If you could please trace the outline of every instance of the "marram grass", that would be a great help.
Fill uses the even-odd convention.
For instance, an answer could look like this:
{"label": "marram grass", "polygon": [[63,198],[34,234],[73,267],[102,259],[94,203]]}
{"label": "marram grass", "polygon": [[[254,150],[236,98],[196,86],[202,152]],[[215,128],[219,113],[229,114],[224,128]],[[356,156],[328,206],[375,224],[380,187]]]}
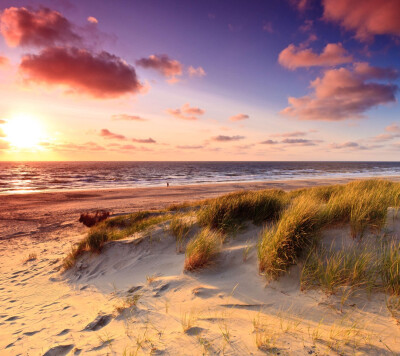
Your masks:
{"label": "marram grass", "polygon": [[185,257],[184,269],[188,271],[192,271],[208,266],[220,251],[223,240],[223,235],[219,232],[208,228],[204,228],[189,242],[186,248]]}
{"label": "marram grass", "polygon": [[276,278],[291,265],[296,263],[299,257],[308,253],[310,248],[321,230],[329,226],[340,224],[350,224],[352,237],[361,239],[368,228],[378,231],[383,227],[386,220],[388,206],[399,206],[400,198],[400,184],[382,180],[368,180],[351,182],[345,185],[338,185],[305,189],[287,193],[291,199],[291,202],[281,215],[279,220],[274,227],[265,231],[260,239],[258,251],[260,271],[271,278]]}
{"label": "marram grass", "polygon": [[288,200],[285,192],[281,190],[264,190],[260,191],[243,191],[228,194],[212,200],[207,201],[205,205],[198,210],[198,221],[201,226],[205,226],[213,229],[217,229],[223,232],[229,232],[240,226],[244,222],[249,220],[257,224],[269,220],[273,220],[278,218],[281,212],[287,204]]}
{"label": "marram grass", "polygon": [[[317,249],[320,233],[324,228],[342,224],[350,224],[352,238],[360,240],[369,229],[379,231],[385,224],[388,207],[400,207],[400,184],[384,180],[372,179],[370,180],[356,181],[343,185],[333,185],[301,189],[290,192],[273,189],[257,191],[242,191],[224,195],[216,198],[176,205],[158,213],[142,212],[110,218],[90,229],[86,238],[75,247],[66,259],[64,264],[66,268],[72,267],[79,256],[85,251],[100,252],[104,244],[108,241],[124,238],[164,221],[170,221],[169,231],[176,239],[178,252],[183,251],[186,243],[185,269],[194,270],[205,266],[213,260],[220,250],[224,236],[236,230],[247,220],[257,224],[268,223],[269,227],[264,229],[258,245],[259,271],[271,278],[276,278],[301,258],[307,259],[309,270],[303,272],[303,285],[319,285],[328,290],[333,290],[340,285],[371,284],[371,270],[386,290],[396,294],[400,294],[399,279],[399,246],[388,245],[380,250],[380,256],[371,257],[368,251],[347,251],[331,253]],[[198,224],[204,229],[192,239],[188,238],[189,226],[181,216],[189,211],[196,215]]]}

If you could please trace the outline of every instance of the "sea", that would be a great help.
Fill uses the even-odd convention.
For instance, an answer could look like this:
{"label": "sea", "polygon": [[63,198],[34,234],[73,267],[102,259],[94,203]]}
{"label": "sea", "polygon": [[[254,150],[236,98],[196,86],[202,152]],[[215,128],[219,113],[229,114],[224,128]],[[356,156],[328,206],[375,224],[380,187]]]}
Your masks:
{"label": "sea", "polygon": [[282,162],[188,162],[114,162],[0,162],[0,194],[8,194],[53,191],[144,187],[162,186],[168,183],[172,185],[183,185],[230,182],[247,182],[322,178],[335,177],[351,177],[360,178],[367,177],[400,176],[400,162]]}

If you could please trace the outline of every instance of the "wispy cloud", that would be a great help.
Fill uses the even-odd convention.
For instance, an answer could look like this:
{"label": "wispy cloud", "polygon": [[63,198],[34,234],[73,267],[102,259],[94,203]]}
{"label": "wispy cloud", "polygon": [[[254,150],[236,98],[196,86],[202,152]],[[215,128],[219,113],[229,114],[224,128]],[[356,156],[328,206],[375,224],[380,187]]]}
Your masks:
{"label": "wispy cloud", "polygon": [[206,146],[200,145],[179,145],[177,146],[176,147],[176,148],[180,149],[189,150],[193,150],[202,149]]}
{"label": "wispy cloud", "polygon": [[204,77],[206,74],[205,70],[200,66],[196,68],[192,67],[194,66],[189,66],[187,71],[190,77]]}
{"label": "wispy cloud", "polygon": [[250,118],[250,116],[246,114],[240,113],[239,114],[232,116],[229,118],[230,121],[235,122],[245,120]]}
{"label": "wispy cloud", "polygon": [[121,134],[117,134],[112,132],[107,129],[102,129],[100,132],[100,136],[105,138],[108,139],[125,140],[126,140],[126,138],[125,136]]}
{"label": "wispy cloud", "polygon": [[329,145],[330,150],[331,149],[344,150],[371,150],[383,147],[382,145],[363,145],[356,142],[350,141],[346,141],[348,142],[338,143],[333,143]]}
{"label": "wispy cloud", "polygon": [[302,131],[291,131],[293,132],[288,132],[272,134],[271,136],[274,137],[298,137],[305,136],[309,133]]}
{"label": "wispy cloud", "polygon": [[166,112],[172,116],[183,120],[194,121],[199,119],[197,118],[205,113],[205,111],[204,110],[198,107],[191,107],[189,103],[185,103],[181,108],[175,109],[167,109]]}
{"label": "wispy cloud", "polygon": [[116,115],[112,115],[111,119],[115,121],[146,121],[148,120],[141,117],[142,116],[124,114],[114,114]]}
{"label": "wispy cloud", "polygon": [[156,143],[156,141],[155,140],[151,138],[145,139],[140,139],[135,138],[131,139],[132,142],[143,143]]}
{"label": "wispy cloud", "polygon": [[279,143],[280,142],[273,140],[270,139],[260,142],[260,144],[269,145],[275,145]]}
{"label": "wispy cloud", "polygon": [[236,141],[244,139],[246,137],[238,135],[233,136],[217,135],[219,136],[212,137],[211,140],[214,141],[221,142],[225,142]]}
{"label": "wispy cloud", "polygon": [[147,69],[152,69],[158,72],[168,79],[170,83],[178,81],[177,77],[182,75],[183,66],[178,60],[172,59],[166,54],[155,54],[150,56],[147,58],[142,58],[136,61],[136,65],[140,66]]}

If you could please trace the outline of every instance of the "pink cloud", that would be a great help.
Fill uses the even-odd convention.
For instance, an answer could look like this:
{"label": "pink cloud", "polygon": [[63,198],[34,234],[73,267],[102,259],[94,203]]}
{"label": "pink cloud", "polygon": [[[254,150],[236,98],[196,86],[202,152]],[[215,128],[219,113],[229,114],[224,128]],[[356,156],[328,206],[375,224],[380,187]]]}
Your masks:
{"label": "pink cloud", "polygon": [[241,113],[238,114],[233,116],[232,115],[229,119],[230,121],[235,122],[244,120],[249,119],[249,115]]}
{"label": "pink cloud", "polygon": [[315,90],[312,94],[298,98],[288,97],[289,106],[280,112],[284,115],[294,117],[304,120],[317,120],[334,121],[364,117],[364,112],[379,105],[395,102],[395,94],[398,89],[396,85],[371,82],[374,79],[393,79],[397,74],[395,70],[371,67],[367,64],[356,63],[352,69],[343,68],[326,70],[322,76],[312,81],[310,86]]}
{"label": "pink cloud", "polygon": [[399,124],[394,123],[390,125],[389,124],[386,128],[385,126],[385,131],[389,132],[400,133],[400,128]]}
{"label": "pink cloud", "polygon": [[102,129],[99,135],[104,138],[109,139],[126,140],[126,137],[124,135],[118,134],[112,132],[107,129]]}
{"label": "pink cloud", "polygon": [[138,139],[134,138],[130,140],[133,142],[142,143],[156,143],[156,141],[155,140],[151,138],[145,139]]}
{"label": "pink cloud", "polygon": [[197,107],[190,107],[189,103],[185,103],[181,108],[175,109],[167,109],[166,112],[171,115],[175,117],[180,119],[193,121],[198,120],[198,116],[202,115],[206,112],[204,110]]}
{"label": "pink cloud", "polygon": [[334,66],[345,63],[349,63],[353,60],[352,56],[347,54],[347,51],[343,47],[341,43],[333,44],[335,43],[328,43],[320,55],[307,48],[303,49],[292,44],[280,52],[278,60],[281,65],[292,70],[301,67],[324,66]]}
{"label": "pink cloud", "polygon": [[89,16],[87,19],[88,22],[94,24],[98,24],[98,22],[97,18],[93,17],[94,16]]}
{"label": "pink cloud", "polygon": [[306,139],[298,138],[287,138],[283,140],[280,142],[283,144],[297,145],[302,146],[315,146],[317,142],[321,142],[319,141]]}
{"label": "pink cloud", "polygon": [[381,146],[383,145],[362,145],[356,142],[348,141],[349,142],[339,143],[333,143],[329,145],[329,148],[333,149],[337,149],[342,150],[340,149],[347,150],[370,150],[383,147]]}
{"label": "pink cloud", "polygon": [[115,121],[147,121],[147,120],[139,116],[135,115],[121,114],[117,114],[119,115],[112,115],[111,119]]}
{"label": "pink cloud", "polygon": [[189,66],[188,71],[189,76],[192,77],[204,77],[206,74],[205,70],[201,67],[194,68],[193,66]]}
{"label": "pink cloud", "polygon": [[271,145],[279,144],[278,143],[278,141],[274,141],[274,140],[269,139],[261,142],[260,143],[260,144]]}
{"label": "pink cloud", "polygon": [[81,38],[73,29],[72,24],[58,12],[47,8],[41,8],[35,11],[22,7],[19,8],[11,7],[4,10],[0,16],[0,31],[7,43],[10,47],[34,45],[35,46],[50,46],[59,43],[64,43],[79,42]]}
{"label": "pink cloud", "polygon": [[142,86],[136,75],[135,69],[120,58],[107,52],[102,52],[99,54],[94,54],[84,49],[55,47],[51,47],[44,50],[38,54],[31,54],[23,57],[20,66],[20,71],[28,81],[55,86],[64,86],[71,90],[90,95],[97,98],[113,98],[128,94],[140,93]]}
{"label": "pink cloud", "polygon": [[236,141],[246,138],[243,136],[237,135],[233,136],[217,135],[219,136],[212,137],[212,139],[213,141],[222,142]]}
{"label": "pink cloud", "polygon": [[392,139],[400,137],[400,127],[398,124],[394,123],[384,128],[387,133],[380,134],[371,138],[373,139],[371,140],[379,142],[392,140]]}
{"label": "pink cloud", "polygon": [[309,0],[290,0],[290,1],[294,7],[295,6],[300,12],[304,12],[308,6],[309,4]]}
{"label": "pink cloud", "polygon": [[298,137],[307,135],[307,132],[299,131],[295,131],[291,132],[281,133],[275,134],[270,135],[273,137]]}
{"label": "pink cloud", "polygon": [[391,35],[400,36],[400,1],[396,0],[323,0],[323,6],[324,8],[323,19],[339,23],[345,30],[355,31],[356,36],[359,40],[364,41],[371,39],[375,35]]}
{"label": "pink cloud", "polygon": [[190,150],[201,149],[205,147],[201,145],[179,145],[181,146],[177,146],[175,147],[179,149]]}
{"label": "pink cloud", "polygon": [[47,149],[54,151],[59,151],[63,152],[68,151],[102,151],[106,150],[104,147],[94,142],[88,142],[81,144],[72,143],[68,142],[64,143],[57,143],[41,142],[43,143],[39,144]]}
{"label": "pink cloud", "polygon": [[160,73],[167,78],[169,78],[171,83],[179,80],[175,77],[182,75],[182,65],[179,61],[171,59],[165,53],[160,55],[151,55],[147,58],[143,58],[136,61],[137,65],[147,69],[151,69],[155,70]]}

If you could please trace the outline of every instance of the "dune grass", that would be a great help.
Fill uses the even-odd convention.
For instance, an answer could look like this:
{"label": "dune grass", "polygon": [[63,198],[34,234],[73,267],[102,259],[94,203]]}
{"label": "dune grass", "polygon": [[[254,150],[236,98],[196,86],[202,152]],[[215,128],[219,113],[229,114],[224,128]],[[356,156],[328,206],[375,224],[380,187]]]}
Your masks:
{"label": "dune grass", "polygon": [[387,292],[396,295],[400,296],[400,242],[396,241],[391,242],[393,243],[388,244],[383,247],[383,253],[381,254],[380,267],[380,272],[383,285]]}
{"label": "dune grass", "polygon": [[312,246],[322,226],[320,216],[320,206],[314,198],[303,194],[296,198],[284,212],[275,227],[265,230],[258,247],[259,267],[260,272],[265,274],[273,278],[277,277],[291,265],[296,263],[303,250]]}
{"label": "dune grass", "polygon": [[99,252],[107,241],[122,239],[164,221],[170,220],[169,230],[176,240],[178,252],[183,251],[191,225],[183,216],[189,212],[195,215],[199,225],[204,229],[187,243],[186,250],[185,269],[190,271],[207,265],[220,250],[224,236],[237,230],[248,220],[256,224],[264,223],[269,224],[262,233],[258,245],[259,271],[270,278],[276,278],[301,258],[307,258],[307,270],[303,271],[303,286],[319,285],[331,291],[342,284],[357,285],[373,285],[370,269],[379,270],[378,278],[390,293],[399,294],[399,274],[400,254],[398,246],[387,245],[380,250],[380,257],[371,257],[368,250],[330,251],[318,249],[319,236],[322,230],[328,227],[343,224],[350,224],[352,237],[361,241],[366,232],[371,229],[378,231],[385,225],[388,207],[400,207],[400,184],[384,180],[371,179],[340,185],[335,185],[301,189],[290,192],[279,190],[243,191],[227,194],[217,198],[174,205],[159,213],[142,212],[110,218],[91,228],[86,238],[75,247],[64,263],[67,268],[72,266],[79,255],[85,251]]}
{"label": "dune grass", "polygon": [[184,269],[188,271],[193,271],[206,266],[210,264],[214,257],[220,252],[223,239],[223,235],[219,232],[208,228],[204,228],[189,242],[186,248],[185,257]]}
{"label": "dune grass", "polygon": [[[264,273],[270,277],[276,278],[291,265],[296,263],[300,256],[308,253],[310,246],[315,242],[321,229],[338,224],[350,224],[352,237],[361,239],[368,228],[378,231],[383,227],[386,220],[388,206],[398,206],[400,199],[400,184],[382,180],[373,179],[353,182],[343,185],[337,185],[298,190],[293,192],[287,193],[290,203],[287,208],[283,211],[279,220],[274,227],[266,230],[261,237],[258,250],[260,272]],[[341,255],[334,258],[340,259]]]}
{"label": "dune grass", "polygon": [[239,227],[244,222],[249,220],[257,224],[270,220],[277,219],[280,213],[287,204],[287,194],[281,190],[265,190],[261,191],[244,191],[231,193],[209,201],[198,211],[198,221],[201,226],[205,226],[213,229],[217,229],[223,232],[229,232]]}
{"label": "dune grass", "polygon": [[188,218],[188,217],[182,214],[175,214],[172,218],[169,226],[169,230],[175,238],[176,242],[176,249],[178,253],[184,252],[184,246],[187,239],[190,231],[193,225],[193,224]]}
{"label": "dune grass", "polygon": [[312,249],[305,262],[302,270],[301,281],[301,285],[302,289],[308,289],[316,287],[320,287],[324,290],[330,293],[335,293],[339,288],[344,286],[367,290],[367,291],[378,290],[386,292],[393,295],[400,295],[400,242],[393,240],[377,243],[369,243],[361,245],[359,243],[349,248],[342,248],[335,251],[333,248],[325,249],[320,247]]}
{"label": "dune grass", "polygon": [[144,231],[155,225],[170,219],[172,215],[161,213],[156,214],[145,211],[141,211],[131,214],[118,216],[104,221],[92,227],[85,238],[76,245],[67,256],[63,264],[65,269],[68,269],[74,266],[77,259],[84,252],[89,251],[87,252],[99,253],[106,242],[125,238],[138,232]]}
{"label": "dune grass", "polygon": [[400,184],[387,181],[374,179],[370,180],[356,181],[343,186],[331,195],[326,204],[325,213],[326,224],[331,225],[341,223],[349,223],[351,228],[351,233],[353,238],[362,238],[367,228],[378,229],[382,228],[386,220],[387,210],[389,206],[398,206],[399,202],[400,188]]}
{"label": "dune grass", "polygon": [[339,287],[346,286],[366,289],[370,291],[376,286],[378,275],[378,264],[376,252],[368,246],[361,247],[356,245],[351,248],[335,250],[333,248],[327,249],[319,247],[314,249],[309,254],[302,270],[301,281],[301,289],[310,289],[314,287],[320,287],[329,293],[335,293]]}

